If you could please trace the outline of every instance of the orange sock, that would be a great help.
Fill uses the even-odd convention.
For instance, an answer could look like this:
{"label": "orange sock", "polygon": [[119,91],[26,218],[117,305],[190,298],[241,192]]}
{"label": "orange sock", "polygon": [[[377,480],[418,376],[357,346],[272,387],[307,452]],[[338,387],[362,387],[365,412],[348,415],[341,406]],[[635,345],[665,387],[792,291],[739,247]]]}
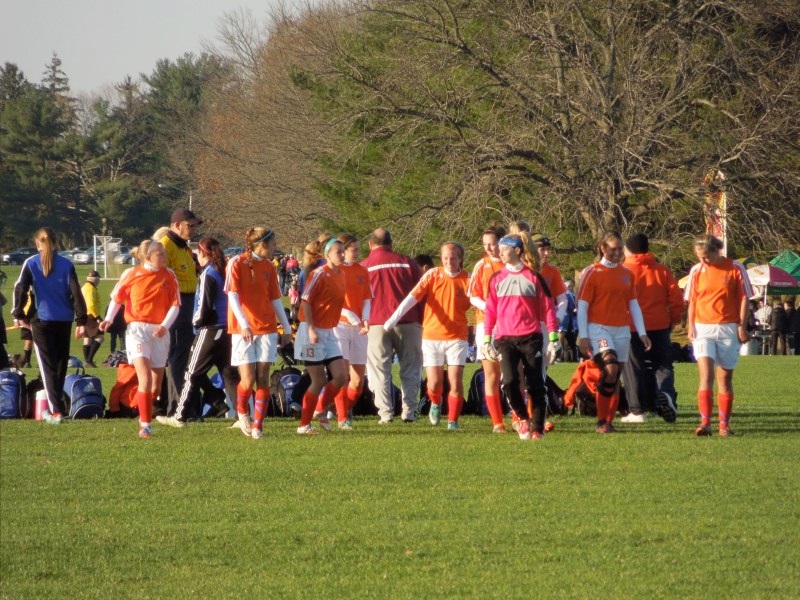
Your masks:
{"label": "orange sock", "polygon": [[302,427],[310,424],[314,413],[315,408],[319,400],[318,396],[309,391],[304,394],[302,402],[301,420],[300,425]]}
{"label": "orange sock", "polygon": [[454,395],[450,394],[452,395],[448,395],[448,422],[457,422],[460,416],[463,404],[463,398],[459,396]]}
{"label": "orange sock", "polygon": [[262,429],[263,421],[267,411],[267,404],[270,394],[270,388],[261,388],[257,387],[255,392],[254,415],[254,424],[257,429]]}
{"label": "orange sock", "polygon": [[347,396],[347,390],[349,386],[346,385],[338,390],[337,391],[335,397],[335,404],[338,422],[342,422],[348,419],[349,402]]}
{"label": "orange sock", "polygon": [[135,400],[139,411],[140,419],[140,424],[146,425],[151,423],[152,419],[152,411],[153,397],[151,393],[140,391],[135,392]]}
{"label": "orange sock", "polygon": [[720,393],[718,395],[718,408],[719,422],[720,426],[727,426],[731,414],[733,401],[733,393]]}
{"label": "orange sock", "polygon": [[347,385],[345,391],[348,403],[348,413],[354,407],[358,400],[361,395],[361,388],[354,388]]}
{"label": "orange sock", "polygon": [[610,403],[607,422],[611,423],[614,419],[617,412],[618,407],[620,398],[618,393],[614,393],[610,398]]}
{"label": "orange sock", "polygon": [[249,406],[250,398],[252,391],[250,388],[244,388],[240,383],[237,387],[237,396],[236,400],[237,404],[237,413],[243,415],[249,415]]}
{"label": "orange sock", "polygon": [[485,396],[487,408],[491,418],[493,425],[499,425],[503,424],[503,416],[499,393]]}
{"label": "orange sock", "polygon": [[698,397],[698,408],[701,418],[701,425],[706,426],[710,424],[713,410],[713,395],[712,390],[698,390],[697,399]]}
{"label": "orange sock", "polygon": [[612,400],[611,396],[609,396],[602,394],[598,391],[596,394],[597,416],[598,421],[608,422],[609,418],[610,407]]}
{"label": "orange sock", "polygon": [[433,391],[429,389],[427,391],[427,395],[430,400],[432,404],[441,405],[442,399],[442,391]]}
{"label": "orange sock", "polygon": [[335,402],[335,397],[338,390],[331,382],[328,382],[323,389],[318,400],[315,410],[318,413],[325,412],[328,406]]}

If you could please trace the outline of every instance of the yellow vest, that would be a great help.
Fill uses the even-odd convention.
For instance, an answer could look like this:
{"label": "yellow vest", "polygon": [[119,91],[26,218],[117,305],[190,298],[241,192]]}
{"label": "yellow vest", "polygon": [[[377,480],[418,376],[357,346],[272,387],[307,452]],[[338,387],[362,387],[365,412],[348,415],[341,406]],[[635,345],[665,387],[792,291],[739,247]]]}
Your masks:
{"label": "yellow vest", "polygon": [[184,248],[178,247],[172,239],[166,234],[161,240],[162,245],[164,246],[166,255],[167,267],[173,270],[176,276],[179,286],[180,293],[189,293],[194,294],[196,289],[198,279],[196,271],[196,266],[191,249],[187,246]]}

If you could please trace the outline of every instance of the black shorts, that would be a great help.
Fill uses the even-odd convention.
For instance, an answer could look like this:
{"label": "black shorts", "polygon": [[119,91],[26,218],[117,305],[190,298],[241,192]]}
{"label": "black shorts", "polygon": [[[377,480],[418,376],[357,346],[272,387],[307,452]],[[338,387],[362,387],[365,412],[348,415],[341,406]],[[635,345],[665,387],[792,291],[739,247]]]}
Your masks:
{"label": "black shorts", "polygon": [[31,329],[27,328],[21,328],[20,331],[20,336],[21,340],[26,341],[32,341],[33,339]]}

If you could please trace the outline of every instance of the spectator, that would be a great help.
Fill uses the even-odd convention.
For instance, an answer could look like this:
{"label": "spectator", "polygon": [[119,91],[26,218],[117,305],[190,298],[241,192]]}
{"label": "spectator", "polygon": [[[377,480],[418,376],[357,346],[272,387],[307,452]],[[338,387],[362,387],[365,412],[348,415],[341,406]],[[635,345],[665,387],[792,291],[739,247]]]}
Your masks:
{"label": "spectator", "polygon": [[468,350],[468,327],[466,313],[470,307],[469,294],[469,275],[462,269],[464,253],[463,246],[450,241],[441,247],[441,259],[443,266],[429,270],[383,325],[384,331],[390,333],[406,312],[417,306],[420,301],[425,300],[422,330],[422,345],[423,361],[427,374],[427,395],[431,402],[429,418],[433,426],[439,423],[444,384],[444,364],[448,366],[447,375],[450,386],[448,401],[448,431],[460,430],[459,417],[464,400],[463,385],[463,372]]}
{"label": "spectator", "polygon": [[759,307],[756,312],[756,318],[759,324],[762,331],[769,331],[769,326],[772,309],[770,305],[763,300],[759,300]]}
{"label": "spectator", "polygon": [[[31,328],[27,328],[19,327],[20,338],[23,342],[23,350],[22,357],[20,361],[19,368],[31,368],[31,358],[34,342]],[[36,312],[36,303],[33,290],[31,288],[27,297],[23,299],[24,304],[23,311],[25,318],[28,322],[35,320]]]}
{"label": "spectator", "polygon": [[630,412],[620,420],[625,423],[645,423],[647,411],[659,413],[666,422],[675,422],[677,415],[671,340],[670,335],[673,327],[681,322],[683,310],[683,298],[675,277],[649,250],[649,239],[644,233],[630,235],[625,243],[625,265],[634,275],[637,299],[642,312],[645,328],[652,347],[646,352],[637,333],[632,328],[629,359],[624,365],[622,375]]}
{"label": "spectator", "polygon": [[567,307],[566,312],[559,325],[559,339],[562,349],[562,354],[561,358],[562,362],[577,362],[577,349],[576,345],[577,333],[577,303],[574,288],[574,282],[571,280],[565,280],[567,303]]}
{"label": "spectator", "polygon": [[732,381],[734,367],[738,364],[740,344],[748,342],[747,326],[749,309],[748,298],[752,296],[752,290],[746,270],[741,264],[721,255],[722,241],[711,235],[705,234],[695,240],[695,253],[700,262],[691,268],[684,298],[689,302],[687,317],[687,331],[689,339],[692,343],[699,373],[698,406],[702,422],[695,432],[695,436],[711,436],[710,424],[713,407],[713,390],[715,377],[718,386],[719,436],[726,437],[732,435],[729,424],[734,397]]}
{"label": "spectator", "polygon": [[5,347],[8,342],[3,313],[3,307],[6,305],[7,301],[6,297],[0,291],[0,370],[10,368],[10,363],[9,358],[6,347]]}
{"label": "spectator", "polygon": [[423,274],[434,267],[434,263],[432,257],[428,254],[419,254],[414,257],[414,261],[418,266],[420,270],[421,274]]}
{"label": "spectator", "polygon": [[103,334],[98,327],[101,320],[101,312],[99,294],[97,288],[100,278],[98,271],[90,271],[87,277],[87,282],[83,285],[81,289],[87,308],[87,321],[84,329],[83,348],[84,361],[86,365],[95,368],[98,366],[94,363],[94,357],[99,349],[104,338]]}
{"label": "spectator", "polygon": [[[85,303],[73,264],[67,259],[56,253],[56,234],[50,227],[43,227],[36,232],[34,240],[38,253],[26,259],[22,266],[19,277],[14,286],[14,300],[12,314],[18,327],[30,330],[48,403],[48,408],[42,419],[49,424],[61,424],[66,408],[62,399],[70,348],[70,336],[73,317],[77,325],[74,337],[82,339],[87,316]],[[36,302],[36,314],[30,321],[25,308],[31,288]]]}
{"label": "spectator", "polygon": [[789,330],[792,340],[792,347],[795,355],[799,355],[798,349],[800,346],[800,306],[796,306],[793,310],[789,319]]}
{"label": "spectator", "polygon": [[119,340],[119,351],[126,352],[125,337],[127,326],[125,322],[124,315],[124,305],[117,313],[106,332],[110,337],[110,345],[109,349],[112,354],[117,350],[117,340]]}
{"label": "spectator", "polygon": [[402,419],[406,422],[413,422],[416,418],[422,361],[421,338],[422,334],[420,306],[410,308],[391,331],[385,331],[383,325],[420,279],[420,268],[408,257],[392,251],[392,236],[386,228],[379,228],[374,231],[369,240],[370,254],[361,264],[367,268],[374,297],[371,308],[368,339],[367,380],[374,395],[380,423],[386,424],[393,420],[394,410],[392,395],[392,358],[395,351],[399,359],[402,394]]}
{"label": "spectator", "polygon": [[778,348],[780,344],[780,354],[787,355],[787,334],[789,330],[789,324],[786,312],[779,300],[775,300],[772,309],[769,322],[770,340],[770,355],[776,355],[779,353]]}
{"label": "spectator", "polygon": [[192,326],[192,311],[198,278],[197,274],[198,270],[195,257],[188,243],[202,222],[190,209],[180,208],[172,212],[170,229],[160,240],[166,253],[166,266],[174,272],[178,282],[181,300],[179,312],[170,329],[170,342],[168,362],[169,368],[168,388],[169,402],[166,407],[163,397],[156,412],[166,414],[173,412],[178,403],[194,334]]}

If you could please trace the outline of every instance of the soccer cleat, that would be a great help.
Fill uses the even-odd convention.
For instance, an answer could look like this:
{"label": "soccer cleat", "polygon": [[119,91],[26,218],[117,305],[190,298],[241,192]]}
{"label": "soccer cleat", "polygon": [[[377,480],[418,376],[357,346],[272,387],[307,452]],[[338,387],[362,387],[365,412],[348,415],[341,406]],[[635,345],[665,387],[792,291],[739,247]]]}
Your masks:
{"label": "soccer cleat", "polygon": [[147,425],[149,426],[140,427],[139,432],[139,437],[142,438],[150,438],[152,433],[152,431],[151,426]]}
{"label": "soccer cleat", "polygon": [[436,404],[431,404],[429,415],[429,419],[431,424],[435,426],[439,424],[440,419],[441,409],[440,405]]}
{"label": "soccer cleat", "polygon": [[345,431],[349,431],[353,430],[353,426],[351,421],[349,419],[342,421],[338,422],[338,428],[341,430]]}
{"label": "soccer cleat", "polygon": [[677,409],[670,395],[664,392],[660,392],[657,396],[656,401],[657,410],[665,421],[669,423],[674,423],[677,418]]}
{"label": "soccer cleat", "polygon": [[178,428],[182,428],[186,426],[186,422],[178,419],[175,417],[157,416],[156,421],[160,424],[167,426]]}
{"label": "soccer cleat", "polygon": [[507,433],[507,430],[504,424],[495,424],[492,429],[492,433],[503,434],[503,433]]}
{"label": "soccer cleat", "polygon": [[538,440],[543,439],[544,435],[542,432],[536,431],[532,431],[531,434],[530,439],[533,440]]}
{"label": "soccer cleat", "polygon": [[60,413],[51,413],[48,411],[44,411],[42,419],[45,423],[52,425],[58,425],[62,423],[63,419]]}
{"label": "soccer cleat", "polygon": [[324,430],[328,431],[332,430],[332,426],[329,419],[323,411],[319,413],[315,413],[314,416],[317,420],[320,425]]}
{"label": "soccer cleat", "polygon": [[251,437],[256,440],[263,439],[264,435],[262,429],[256,428],[258,427],[253,427],[251,431]]}
{"label": "soccer cleat", "polygon": [[620,420],[622,423],[633,424],[640,424],[645,423],[647,418],[644,413],[640,414],[630,413],[621,418]]}
{"label": "soccer cleat", "polygon": [[297,435],[314,435],[317,433],[315,428],[310,424],[298,427],[296,431]]}
{"label": "soccer cleat", "polygon": [[726,425],[720,425],[718,431],[718,435],[721,437],[730,437],[734,435],[733,431]]}
{"label": "soccer cleat", "polygon": [[238,420],[239,424],[239,428],[246,437],[250,437],[252,433],[252,423],[249,415],[245,414],[239,414]]}
{"label": "soccer cleat", "polygon": [[612,424],[608,422],[602,422],[597,425],[596,429],[596,433],[605,434],[616,433],[616,430]]}
{"label": "soccer cleat", "polygon": [[709,425],[701,425],[695,430],[694,435],[698,437],[711,437],[712,433]]}
{"label": "soccer cleat", "polygon": [[393,421],[393,419],[385,419],[381,418],[378,420],[378,424],[381,425],[388,425],[392,423]]}
{"label": "soccer cleat", "polygon": [[531,436],[531,432],[530,427],[528,420],[520,420],[518,423],[517,432],[520,439],[525,441],[530,440]]}
{"label": "soccer cleat", "polygon": [[454,421],[449,421],[447,425],[447,430],[450,431],[458,431],[460,430],[460,426],[458,422]]}

